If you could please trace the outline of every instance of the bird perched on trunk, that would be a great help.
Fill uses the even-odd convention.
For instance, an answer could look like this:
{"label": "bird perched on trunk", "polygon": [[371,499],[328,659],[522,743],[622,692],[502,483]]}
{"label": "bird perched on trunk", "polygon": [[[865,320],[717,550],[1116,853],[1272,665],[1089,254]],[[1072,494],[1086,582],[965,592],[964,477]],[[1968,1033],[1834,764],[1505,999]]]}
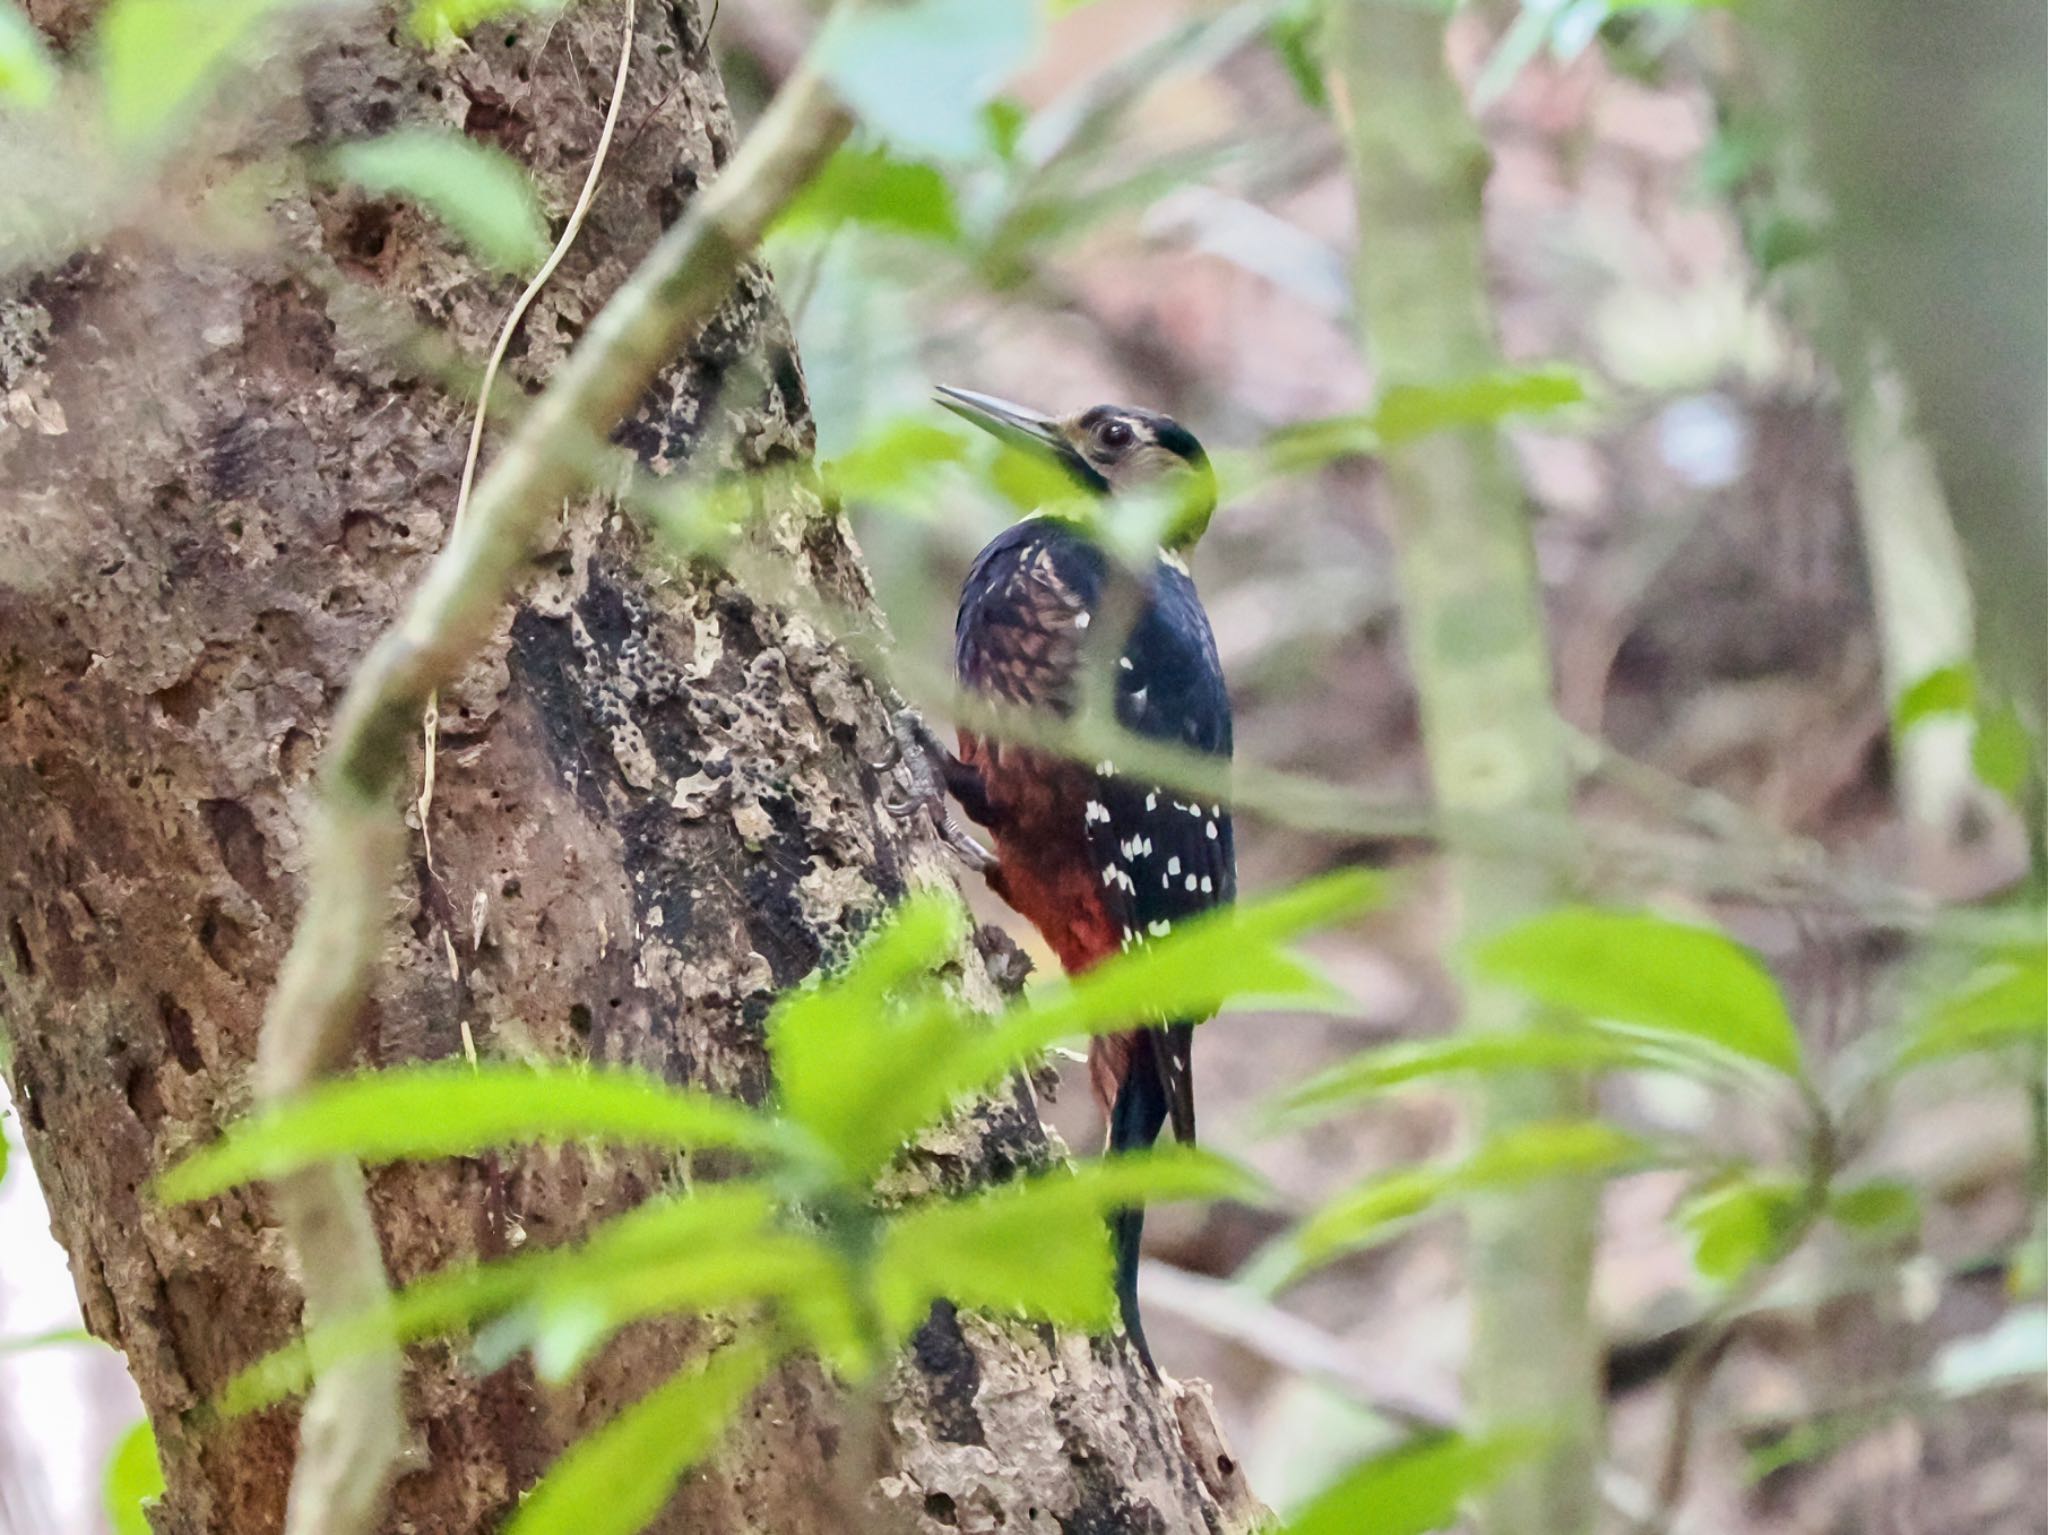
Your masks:
{"label": "bird perched on trunk", "polygon": [[[1169,417],[1105,404],[1057,419],[984,395],[942,387],[940,404],[1059,471],[1070,490],[984,547],[965,580],[956,625],[955,659],[962,687],[1006,704],[1070,717],[1085,699],[1111,702],[1120,727],[1138,736],[1228,760],[1232,747],[1230,706],[1213,633],[1183,557],[1205,530],[1216,501],[1215,476],[1197,439]],[[990,887],[1038,928],[1068,973],[1077,973],[1235,897],[1233,825],[1223,804],[1120,772],[1113,760],[1084,763],[961,730],[958,753],[940,764],[947,788],[996,845]],[[1194,1018],[1094,1041],[1089,1060],[1092,1088],[1107,1120],[1110,1151],[1148,1148],[1169,1119],[1179,1140],[1193,1141],[1195,1125],[1190,1049]],[[1136,1267],[1143,1212],[1129,1208],[1112,1218],[1117,1290],[1127,1333],[1148,1370],[1154,1368],[1136,1305]]]}

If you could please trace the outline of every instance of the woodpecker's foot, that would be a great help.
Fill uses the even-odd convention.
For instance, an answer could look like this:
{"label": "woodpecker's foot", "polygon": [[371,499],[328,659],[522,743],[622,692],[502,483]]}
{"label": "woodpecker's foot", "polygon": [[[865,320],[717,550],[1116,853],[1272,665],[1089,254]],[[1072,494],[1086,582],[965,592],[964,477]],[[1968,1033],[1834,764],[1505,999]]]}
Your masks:
{"label": "woodpecker's foot", "polygon": [[889,754],[881,763],[872,764],[878,772],[899,772],[904,782],[903,793],[885,792],[883,807],[898,819],[908,819],[922,812],[928,815],[941,841],[972,870],[986,875],[997,867],[996,856],[954,821],[947,802],[946,769],[951,756],[916,712],[907,709],[894,716]]}

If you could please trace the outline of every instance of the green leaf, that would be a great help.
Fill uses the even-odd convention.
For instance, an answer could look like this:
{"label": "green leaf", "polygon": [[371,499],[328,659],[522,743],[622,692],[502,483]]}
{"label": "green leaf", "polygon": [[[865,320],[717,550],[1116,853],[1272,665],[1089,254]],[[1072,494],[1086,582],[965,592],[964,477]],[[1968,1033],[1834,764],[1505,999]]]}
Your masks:
{"label": "green leaf", "polygon": [[908,0],[892,6],[843,8],[835,13],[817,47],[821,68],[843,100],[878,134],[906,152],[952,159],[970,159],[984,143],[983,107],[998,86],[1030,56],[1038,36],[1037,7],[1029,0]]}
{"label": "green leaf", "polygon": [[134,1424],[123,1436],[109,1458],[104,1475],[103,1492],[106,1513],[115,1535],[152,1535],[145,1507],[164,1494],[165,1485],[152,1428],[147,1418]]}
{"label": "green leaf", "polygon": [[759,1340],[744,1340],[727,1345],[700,1368],[681,1372],[620,1413],[606,1426],[576,1442],[535,1486],[506,1527],[505,1535],[637,1535],[660,1511],[685,1471],[717,1445],[726,1427],[776,1362],[776,1351]]}
{"label": "green leaf", "polygon": [[1525,1440],[1499,1435],[1478,1439],[1450,1434],[1388,1452],[1356,1466],[1323,1491],[1285,1526],[1284,1535],[1422,1535],[1451,1524],[1464,1500],[1490,1485],[1530,1448]]}
{"label": "green leaf", "polygon": [[2048,945],[2038,945],[2003,956],[1978,974],[1970,988],[1941,1006],[1907,1035],[1897,1063],[1903,1068],[1973,1052],[1996,1049],[2048,1037]]}
{"label": "green leaf", "polygon": [[1968,663],[1962,662],[1939,668],[1919,678],[1901,693],[1894,705],[1894,730],[1902,735],[1928,718],[1951,713],[1967,714],[1973,710],[1976,697],[1975,669]]}
{"label": "green leaf", "polygon": [[960,463],[967,455],[960,435],[920,419],[904,417],[866,435],[855,448],[823,465],[822,477],[830,489],[845,500],[886,501],[924,483],[930,472],[942,465]]}
{"label": "green leaf", "polygon": [[1400,384],[1383,391],[1371,420],[1382,444],[1391,447],[1443,431],[1467,427],[1493,425],[1511,416],[1546,413],[1585,402],[1588,397],[1582,377],[1573,369],[1557,366],[1534,369],[1504,369],[1477,377],[1428,386]]}
{"label": "green leaf", "polygon": [[2039,1383],[2048,1364],[2048,1308],[2033,1306],[2012,1309],[1987,1331],[1946,1345],[1933,1361],[1933,1381],[1938,1392],[1952,1400],[2022,1382]]}
{"label": "green leaf", "polygon": [[1877,1178],[1829,1193],[1828,1216],[1845,1229],[1878,1239],[1892,1238],[1918,1231],[1921,1223],[1921,1207],[1918,1192],[1909,1184],[1897,1179]]}
{"label": "green leaf", "polygon": [[409,127],[384,136],[338,147],[331,157],[336,173],[374,196],[400,196],[417,203],[449,227],[475,253],[500,272],[531,273],[546,259],[552,241],[532,184],[518,163],[502,152],[453,132]]}
{"label": "green leaf", "polygon": [[1115,1315],[1107,1218],[1114,1209],[1175,1200],[1255,1197],[1261,1186],[1242,1167],[1210,1153],[1186,1146],[1107,1158],[1019,1180],[965,1199],[924,1204],[888,1222],[874,1272],[875,1291],[893,1336],[903,1337],[920,1325],[934,1300],[944,1296],[960,1304],[1086,1329],[1107,1326]]}
{"label": "green leaf", "polygon": [[1804,1194],[1802,1186],[1792,1180],[1743,1174],[1726,1178],[1682,1203],[1676,1217],[1693,1242],[1693,1267],[1704,1278],[1722,1284],[1732,1283],[1757,1265],[1777,1257],[1788,1234],[1794,1229]]}
{"label": "green leaf", "polygon": [[1287,1124],[1320,1117],[1337,1109],[1405,1085],[1456,1074],[1493,1075],[1529,1070],[1600,1070],[1669,1066],[1672,1057],[1645,1039],[1591,1027],[1545,1024],[1513,1032],[1463,1033],[1436,1040],[1396,1043],[1363,1051],[1290,1091],[1282,1100],[1276,1118]]}
{"label": "green leaf", "polygon": [[0,1355],[48,1347],[70,1345],[99,1345],[99,1341],[82,1328],[60,1328],[33,1334],[0,1338]]}
{"label": "green leaf", "polygon": [[951,186],[941,172],[931,165],[896,158],[882,147],[858,148],[846,145],[836,153],[778,217],[773,229],[780,234],[818,234],[852,223],[946,243],[958,242],[962,232]]}
{"label": "green leaf", "polygon": [[49,100],[60,75],[39,31],[12,0],[0,0],[0,102],[33,110]]}
{"label": "green leaf", "polygon": [[510,13],[554,13],[564,8],[567,0],[419,0],[408,15],[408,29],[417,41],[433,46],[464,36],[482,23]]}
{"label": "green leaf", "polygon": [[1748,951],[1714,930],[1635,913],[1568,906],[1543,914],[1482,943],[1473,956],[1477,973],[1549,1004],[1651,1032],[1697,1039],[1794,1077],[1802,1073],[1800,1045],[1779,987],[1766,968]]}
{"label": "green leaf", "polygon": [[773,1122],[730,1100],[667,1085],[641,1072],[614,1068],[531,1067],[453,1062],[395,1068],[334,1079],[287,1104],[265,1109],[231,1129],[220,1141],[175,1165],[158,1180],[157,1196],[170,1203],[202,1198],[241,1183],[276,1177],[330,1157],[351,1156],[375,1162],[468,1155],[511,1142],[556,1143],[583,1138],[681,1148],[720,1147],[769,1152],[785,1144]]}
{"label": "green leaf", "polygon": [[114,0],[101,17],[94,35],[98,75],[108,128],[118,146],[131,149],[171,137],[202,106],[230,64],[249,51],[263,22],[291,0]]}
{"label": "green leaf", "polygon": [[2011,704],[2001,704],[1995,707],[1979,707],[1972,747],[1972,763],[1978,779],[2017,804],[2031,769],[2033,746],[2030,734]]}
{"label": "green leaf", "polygon": [[1450,1198],[1497,1191],[1556,1176],[1605,1173],[1640,1167],[1655,1160],[1650,1148],[1642,1141],[1602,1122],[1569,1120],[1533,1124],[1488,1140],[1461,1161],[1405,1169],[1373,1178],[1328,1202],[1257,1266],[1259,1283],[1276,1290],[1336,1256],[1365,1248],[1395,1233],[1399,1224],[1429,1211]]}
{"label": "green leaf", "polygon": [[[763,1299],[796,1299],[804,1316],[832,1317],[831,1304],[843,1305],[844,1284],[835,1259],[813,1236],[775,1226],[775,1197],[760,1183],[734,1181],[687,1196],[657,1199],[601,1224],[580,1245],[526,1249],[488,1263],[458,1263],[414,1281],[373,1311],[331,1321],[238,1374],[223,1394],[222,1410],[235,1414],[258,1410],[306,1388],[316,1362],[323,1365],[394,1343],[404,1345],[487,1324],[478,1349],[500,1364],[523,1348],[550,1349],[564,1370],[581,1359],[582,1350],[561,1353],[568,1330],[579,1329],[586,1350],[632,1320],[667,1312],[702,1313]],[[837,1346],[840,1334],[832,1330],[820,1344]]]}

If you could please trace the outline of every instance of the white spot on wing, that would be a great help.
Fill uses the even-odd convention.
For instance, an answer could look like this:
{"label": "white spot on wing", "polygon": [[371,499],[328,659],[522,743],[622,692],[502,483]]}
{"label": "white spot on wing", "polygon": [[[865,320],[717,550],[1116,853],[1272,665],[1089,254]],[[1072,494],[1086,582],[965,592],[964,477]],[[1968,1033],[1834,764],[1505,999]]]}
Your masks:
{"label": "white spot on wing", "polygon": [[1078,630],[1086,630],[1089,626],[1093,615],[1085,610],[1075,616],[1073,627]]}

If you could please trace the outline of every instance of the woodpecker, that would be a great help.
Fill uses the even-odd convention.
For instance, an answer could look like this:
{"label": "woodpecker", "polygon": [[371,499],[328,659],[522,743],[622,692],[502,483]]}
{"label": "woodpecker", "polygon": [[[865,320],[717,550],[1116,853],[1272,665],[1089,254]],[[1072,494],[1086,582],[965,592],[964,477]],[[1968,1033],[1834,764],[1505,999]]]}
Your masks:
{"label": "woodpecker", "polygon": [[[1094,667],[1113,690],[1114,716],[1126,732],[1228,761],[1233,747],[1230,705],[1214,636],[1185,560],[1215,511],[1217,482],[1194,435],[1165,415],[1111,404],[1055,418],[983,394],[941,387],[939,404],[1062,472],[1073,490],[1008,529],[982,549],[965,579],[956,623],[955,663],[962,688],[1007,704],[1068,716],[1078,707]],[[1118,770],[1114,761],[1080,762],[960,730],[957,753],[939,764],[945,786],[995,843],[990,888],[1036,926],[1070,975],[1173,930],[1174,924],[1234,900],[1236,881],[1232,820],[1221,800],[1174,790]],[[1106,1118],[1109,1151],[1148,1148],[1168,1121],[1184,1143],[1196,1134],[1190,1041],[1197,1018],[1095,1040],[1089,1058],[1091,1089]],[[1137,1310],[1136,1269],[1143,1211],[1133,1208],[1112,1217],[1116,1287],[1126,1333],[1147,1370],[1157,1375]],[[1109,552],[1130,542],[1110,522],[1121,514],[1154,529],[1135,562]]]}

